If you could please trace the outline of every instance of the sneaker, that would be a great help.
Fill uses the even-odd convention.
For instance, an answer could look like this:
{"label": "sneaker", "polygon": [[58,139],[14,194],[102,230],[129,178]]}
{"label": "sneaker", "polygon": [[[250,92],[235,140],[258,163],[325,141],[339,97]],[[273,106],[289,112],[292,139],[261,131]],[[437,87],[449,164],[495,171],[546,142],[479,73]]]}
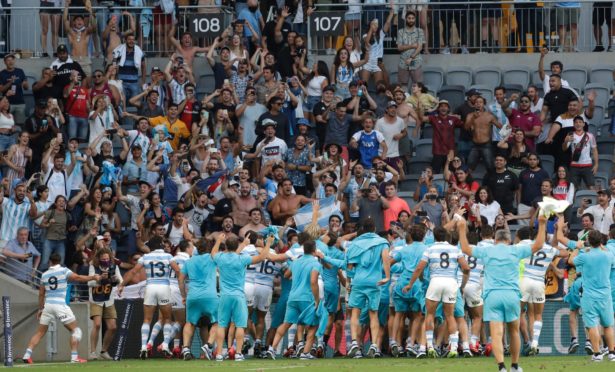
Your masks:
{"label": "sneaker", "polygon": [[161,351],[166,359],[169,359],[173,357],[173,353],[169,350],[168,346],[164,347],[164,345],[161,349]]}
{"label": "sneaker", "polygon": [[234,360],[236,353],[235,347],[234,346],[230,348],[229,348],[227,352],[227,358],[233,360]]}
{"label": "sneaker", "polygon": [[506,368],[502,368],[498,371],[501,372],[507,372]]}
{"label": "sneaker", "polygon": [[223,362],[224,360],[224,359],[223,355],[219,354],[217,354],[215,359],[217,363],[218,362]]}
{"label": "sneaker", "polygon": [[437,353],[434,347],[429,347],[427,353],[428,358],[435,358],[437,357]]}
{"label": "sneaker", "polygon": [[608,52],[613,52],[615,51],[615,47],[614,46],[610,46],[607,51]]}
{"label": "sneaker", "polygon": [[208,343],[205,343],[201,348],[201,349],[203,352],[201,355],[205,357],[205,359],[210,360],[212,360],[213,351],[212,350]]}
{"label": "sneaker", "polygon": [[484,355],[488,357],[491,355],[492,351],[492,345],[493,344],[489,343],[485,345],[484,350]]}
{"label": "sneaker", "polygon": [[[262,347],[262,343],[260,342],[255,342],[254,347],[254,351],[253,349],[254,355],[261,355],[263,352]],[[246,354],[245,352],[244,354]]]}
{"label": "sneaker", "polygon": [[505,345],[504,348],[504,355],[506,356],[510,356],[510,349],[509,345]]}
{"label": "sneaker", "polygon": [[378,352],[376,345],[372,344],[368,350],[367,355],[368,358],[374,358],[375,355],[377,351]]}
{"label": "sneaker", "polygon": [[113,357],[106,351],[100,353],[100,357],[105,360],[113,360]]}
{"label": "sneaker", "polygon": [[88,359],[91,360],[98,360],[99,358],[98,354],[95,352],[91,352],[89,355]]}
{"label": "sneaker", "polygon": [[[417,357],[418,355],[418,349],[411,345],[407,345],[405,349],[406,355],[409,357]],[[424,351],[423,354],[425,354]]]}
{"label": "sneaker", "polygon": [[603,360],[603,355],[601,354],[597,354],[599,355],[592,355],[592,356],[591,360],[595,362],[602,362]]}
{"label": "sneaker", "polygon": [[608,360],[612,362],[615,362],[615,354],[609,353],[608,356]]}
{"label": "sneaker", "polygon": [[184,361],[188,361],[193,359],[194,358],[190,351],[190,349],[186,347],[186,348],[183,349],[181,353],[181,356]]}
{"label": "sneaker", "polygon": [[422,359],[426,358],[427,355],[426,355],[425,351],[423,351],[419,350],[416,355],[417,360],[418,359]]}
{"label": "sneaker", "polygon": [[299,359],[302,360],[312,360],[317,358],[310,353],[303,353],[303,351],[300,355]]}
{"label": "sneaker", "polygon": [[392,356],[397,358],[398,356],[399,358],[400,350],[400,349],[397,343],[392,343],[390,347]]}
{"label": "sneaker", "polygon": [[374,358],[382,358],[383,356],[382,352],[381,351],[377,351],[374,356]]}
{"label": "sneaker", "polygon": [[532,345],[529,350],[528,353],[529,356],[534,356],[538,355],[539,351],[538,345],[534,346],[535,345]]}
{"label": "sneaker", "polygon": [[237,362],[241,362],[245,361],[245,357],[244,356],[242,353],[236,353],[235,356],[234,360]]}
{"label": "sneaker", "polygon": [[148,348],[142,348],[140,352],[140,359],[144,360],[148,358],[149,357],[149,353],[147,349]]}
{"label": "sneaker", "polygon": [[519,365],[517,368],[511,367],[510,372],[523,372],[523,370]]}
{"label": "sneaker", "polygon": [[149,343],[146,346],[147,357],[152,357],[153,353],[153,345]]}
{"label": "sneaker", "polygon": [[458,355],[458,351],[453,349],[449,351],[446,357],[449,358],[456,358]]}
{"label": "sneaker", "polygon": [[273,348],[271,347],[269,347],[265,354],[266,359],[276,360],[275,354],[275,352]]}
{"label": "sneaker", "polygon": [[249,351],[252,346],[253,346],[252,342],[250,338],[246,338],[248,339],[244,339],[244,343],[242,349],[242,354],[248,354]]}
{"label": "sneaker", "polygon": [[449,55],[451,54],[450,49],[449,47],[445,47],[441,52],[441,54],[445,55]]}
{"label": "sneaker", "polygon": [[23,363],[26,364],[33,364],[33,361],[31,357],[27,358],[22,358]]}
{"label": "sneaker", "polygon": [[587,354],[589,355],[593,355],[594,351],[590,341],[588,340],[586,340],[584,348]]}
{"label": "sneaker", "polygon": [[291,355],[291,358],[298,358],[303,350],[305,345],[306,344],[302,341],[300,341],[297,345],[297,347],[293,355]]}
{"label": "sneaker", "polygon": [[177,346],[172,349],[172,353],[173,357],[178,358],[182,357],[181,356],[182,350],[179,346]]}
{"label": "sneaker", "polygon": [[361,351],[359,350],[355,355],[353,358],[355,359],[359,359],[363,358],[363,355]]}
{"label": "sneaker", "polygon": [[467,47],[465,46],[461,46],[461,54],[470,54],[470,53]]}
{"label": "sneaker", "polygon": [[610,353],[609,352],[608,347],[604,346],[605,347],[602,347],[600,351],[602,355],[606,355]]}
{"label": "sneaker", "polygon": [[605,51],[605,48],[603,46],[599,45],[598,45],[591,51],[594,52],[601,52]]}
{"label": "sneaker", "polygon": [[575,340],[571,342],[569,347],[568,350],[568,354],[575,354],[577,351],[579,347],[579,344],[576,339]]}
{"label": "sneaker", "polygon": [[316,358],[324,358],[325,356],[325,347],[323,344],[319,344],[316,350]]}
{"label": "sneaker", "polygon": [[465,358],[469,358],[473,357],[473,354],[469,348],[467,349],[463,349],[462,354],[463,357]]}
{"label": "sneaker", "polygon": [[350,358],[354,358],[358,352],[359,353],[360,353],[360,349],[357,343],[355,342],[353,342],[348,352],[347,351],[347,356]]}
{"label": "sneaker", "polygon": [[75,359],[71,359],[71,363],[87,363],[87,360],[85,359],[79,358],[81,357],[76,357]]}
{"label": "sneaker", "polygon": [[295,354],[296,350],[295,346],[293,345],[292,345],[288,347],[283,356],[287,358],[290,358]]}
{"label": "sneaker", "polygon": [[343,357],[347,356],[343,354],[338,350],[337,352],[336,350],[333,356],[335,358],[339,357]]}
{"label": "sneaker", "polygon": [[478,341],[476,343],[472,344],[469,345],[469,348],[472,354],[475,355],[479,355],[480,351],[480,345]]}

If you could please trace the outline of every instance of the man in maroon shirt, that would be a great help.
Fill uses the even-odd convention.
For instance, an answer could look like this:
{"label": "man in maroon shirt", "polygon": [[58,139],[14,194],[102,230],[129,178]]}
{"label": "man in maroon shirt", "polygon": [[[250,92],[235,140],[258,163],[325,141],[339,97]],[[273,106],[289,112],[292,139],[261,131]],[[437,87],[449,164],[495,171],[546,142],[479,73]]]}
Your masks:
{"label": "man in maroon shirt", "polygon": [[456,127],[463,127],[463,123],[458,115],[449,115],[450,109],[448,101],[444,100],[440,100],[437,107],[437,113],[433,115],[424,116],[424,110],[419,101],[417,109],[419,121],[415,130],[414,137],[418,136],[418,130],[423,123],[428,123],[433,126],[433,130],[432,153],[433,151],[432,167],[434,173],[441,173],[447,157],[450,151],[454,151],[455,147],[455,133],[454,131]]}
{"label": "man in maroon shirt", "polygon": [[[535,140],[540,135],[542,128],[542,124],[540,120],[540,117],[531,111],[531,99],[527,94],[521,95],[519,109],[513,109],[509,106],[504,110],[509,120],[512,129],[519,128],[523,130],[525,135],[525,143],[529,151],[535,151],[536,147]],[[511,97],[511,101],[515,101],[518,95],[514,94]]]}

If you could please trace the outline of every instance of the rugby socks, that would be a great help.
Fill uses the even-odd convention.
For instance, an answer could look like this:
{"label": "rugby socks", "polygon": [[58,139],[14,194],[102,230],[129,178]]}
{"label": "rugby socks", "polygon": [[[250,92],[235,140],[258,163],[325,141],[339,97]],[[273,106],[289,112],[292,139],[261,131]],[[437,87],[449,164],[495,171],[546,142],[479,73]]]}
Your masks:
{"label": "rugby socks", "polygon": [[71,361],[77,361],[78,359],[78,352],[76,351],[72,351],[71,354]]}
{"label": "rugby socks", "polygon": [[536,347],[538,346],[538,342],[540,335],[543,323],[540,321],[535,321],[533,324],[533,334],[531,346]]}
{"label": "rugby socks", "polygon": [[350,345],[352,338],[350,326],[350,317],[346,317],[345,321],[344,322],[344,327],[345,341],[346,345]]}
{"label": "rugby socks", "polygon": [[[148,344],[153,345],[159,333],[162,328],[162,325],[160,321],[157,321],[154,325],[151,331],[151,334],[149,338],[149,341],[147,341]],[[148,326],[148,331],[149,329],[149,324]]]}
{"label": "rugby socks", "polygon": [[468,350],[469,348],[469,343],[467,341],[463,341],[462,344],[462,349],[464,350]]}
{"label": "rugby socks", "polygon": [[30,358],[32,354],[32,350],[29,348],[27,348],[26,351],[23,356],[23,359],[28,359]]}
{"label": "rugby socks", "polygon": [[295,337],[296,337],[297,327],[296,325],[292,325],[288,332],[288,345],[294,345]]}
{"label": "rugby socks", "polygon": [[472,334],[470,338],[470,343],[475,346],[478,341],[479,337],[475,335]]}
{"label": "rugby socks", "polygon": [[149,324],[143,324],[141,328],[141,336],[142,348],[145,348],[148,342],[149,332],[150,332],[150,328]]}
{"label": "rugby socks", "polygon": [[163,334],[164,338],[163,343],[163,349],[165,344],[168,349],[168,345],[171,339],[171,335],[173,327],[172,328],[171,324],[165,324],[163,327]]}
{"label": "rugby socks", "polygon": [[433,348],[433,337],[434,333],[433,330],[427,330],[426,332],[426,336],[427,344],[428,348]]}
{"label": "rugby socks", "polygon": [[450,333],[449,339],[450,337],[450,350],[452,350],[457,351],[459,338],[459,332],[455,332],[451,334]]}
{"label": "rugby socks", "polygon": [[179,322],[174,322],[172,325],[172,330],[170,338],[171,339],[175,338],[177,335],[181,335],[181,327]]}

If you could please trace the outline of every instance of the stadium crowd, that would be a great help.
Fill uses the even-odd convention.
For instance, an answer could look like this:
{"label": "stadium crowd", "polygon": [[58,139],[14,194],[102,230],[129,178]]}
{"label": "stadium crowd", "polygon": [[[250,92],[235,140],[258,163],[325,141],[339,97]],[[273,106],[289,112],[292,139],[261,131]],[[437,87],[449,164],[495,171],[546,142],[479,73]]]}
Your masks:
{"label": "stadium crowd", "polygon": [[[74,300],[89,300],[93,327],[90,359],[107,358],[116,327],[112,291],[120,296],[126,287],[146,282],[141,358],[151,355],[157,334],[165,334],[160,352],[191,359],[189,344],[196,327],[201,331],[204,355],[220,359],[225,338],[237,361],[254,346],[254,355],[272,358],[287,331],[293,334],[289,354],[306,359],[323,355],[331,332],[335,327],[335,355],[341,355],[342,330],[345,326],[349,356],[360,357],[363,335],[368,329],[372,341],[365,355],[456,356],[494,353],[500,371],[503,367],[503,328],[507,322],[514,371],[519,371],[519,332],[524,340],[523,353],[537,355],[545,298],[545,275],[555,282],[549,295],[567,300],[574,315],[570,353],[577,352],[576,317],[581,307],[589,342],[584,346],[595,360],[602,360],[601,347],[614,360],[612,291],[615,265],[615,178],[608,179],[608,189],[598,187],[594,177],[599,169],[597,140],[587,127],[595,109],[596,92],[586,91],[583,97],[562,78],[563,62],[553,60],[545,71],[548,49],[541,50],[538,67],[543,86],[530,86],[526,92],[509,94],[503,86],[495,87],[492,102],[475,89],[467,90],[465,102],[457,107],[429,93],[421,78],[426,34],[419,24],[424,14],[413,6],[386,9],[366,22],[363,37],[347,37],[330,64],[309,52],[303,19],[313,12],[310,1],[285,2],[271,21],[265,22],[256,0],[236,1],[237,18],[221,35],[202,47],[185,31],[177,40],[172,11],[159,28],[173,48],[165,68],[149,67],[133,13],[121,13],[130,25],[122,31],[111,13],[100,36],[89,0],[66,2],[47,17],[62,19],[69,43],[57,45],[52,61],[31,88],[37,101],[33,113],[27,113],[23,92],[31,87],[14,54],[6,53],[0,77],[1,224],[0,247],[5,272],[24,282],[41,279],[41,324],[22,359],[26,362],[55,315],[72,331],[73,361],[80,361],[75,348],[83,335],[65,302],[68,280],[85,283],[67,295]],[[392,82],[382,60],[384,39],[401,9],[404,25],[397,25],[398,79]],[[432,137],[431,156],[412,191],[403,189],[405,179],[413,176],[413,144]],[[213,72],[215,90],[199,98],[194,60],[205,57]],[[559,215],[541,215],[539,205],[548,197],[571,204]],[[105,60],[104,70],[91,67],[90,42]],[[265,319],[273,298],[281,290],[269,329],[265,330]],[[590,189],[596,195],[577,204],[574,193]],[[107,325],[100,353],[95,350],[103,319]],[[580,273],[584,266],[585,293],[579,299]],[[72,13],[71,6],[84,6],[86,15]],[[582,230],[569,234],[576,220],[581,220]],[[551,157],[553,168],[543,166],[540,160]],[[488,339],[481,321],[491,322]],[[150,325],[158,305],[158,322]],[[501,301],[503,318],[494,301]],[[605,327],[601,341],[598,326]],[[464,302],[470,322],[465,322]]]}

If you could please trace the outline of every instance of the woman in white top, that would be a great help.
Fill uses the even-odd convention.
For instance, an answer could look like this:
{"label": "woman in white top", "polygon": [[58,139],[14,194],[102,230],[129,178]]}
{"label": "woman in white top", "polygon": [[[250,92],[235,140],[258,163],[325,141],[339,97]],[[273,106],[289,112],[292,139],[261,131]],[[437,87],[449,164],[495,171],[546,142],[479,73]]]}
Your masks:
{"label": "woman in white top", "polygon": [[307,92],[307,96],[303,106],[304,117],[311,121],[313,120],[312,115],[312,111],[314,107],[321,99],[323,90],[329,83],[329,73],[327,64],[323,61],[320,60],[313,64],[312,70],[307,79],[307,84],[306,88]]}
{"label": "woman in white top", "polygon": [[491,192],[487,186],[482,186],[476,191],[477,201],[472,208],[475,215],[476,215],[476,211],[473,209],[477,208],[478,213],[477,218],[484,217],[487,219],[488,225],[494,225],[496,217],[500,214],[503,214],[499,203],[493,199]]}
{"label": "woman in white top", "polygon": [[360,43],[355,41],[354,37],[348,36],[344,40],[344,47],[350,54],[350,61],[355,69],[355,75],[362,70],[362,66],[366,64],[369,58],[369,50],[365,51],[363,60],[361,57]]}
{"label": "woman in white top", "polygon": [[[104,95],[99,95],[94,98],[94,111],[90,112],[89,119],[90,130],[89,137],[89,145],[92,145],[97,137],[107,130],[113,129],[114,124],[117,120],[117,114],[108,100],[108,96]],[[100,152],[100,142],[97,146],[96,151]]]}
{"label": "woman in white top", "polygon": [[6,151],[14,144],[15,140],[13,135],[16,130],[15,123],[13,115],[9,113],[10,106],[7,95],[0,98],[0,151]]}
{"label": "woman in white top", "polygon": [[371,21],[369,25],[368,31],[363,37],[365,48],[369,50],[369,57],[368,61],[361,72],[361,77],[363,81],[368,82],[373,73],[374,81],[379,81],[384,80],[384,76],[382,59],[384,54],[384,39],[387,33],[389,32],[393,18],[395,14],[392,8],[385,22],[381,29],[378,19],[376,18]]}
{"label": "woman in white top", "polygon": [[249,53],[244,47],[242,43],[241,36],[237,34],[234,34],[231,40],[231,45],[229,46],[230,52],[230,57],[229,57],[232,62],[234,67],[237,68],[240,60],[244,59],[249,61]]}
{"label": "woman in white top", "polygon": [[126,106],[125,97],[123,87],[123,81],[117,78],[117,74],[118,70],[117,65],[111,64],[106,67],[105,74],[108,84],[112,86],[116,87],[120,94],[120,105],[122,110],[125,110]]}
{"label": "woman in white top", "polygon": [[354,66],[350,61],[350,52],[343,48],[342,48],[337,51],[331,70],[331,80],[333,85],[335,85],[335,92],[336,96],[342,99],[350,98],[349,85],[354,79],[355,71]]}

